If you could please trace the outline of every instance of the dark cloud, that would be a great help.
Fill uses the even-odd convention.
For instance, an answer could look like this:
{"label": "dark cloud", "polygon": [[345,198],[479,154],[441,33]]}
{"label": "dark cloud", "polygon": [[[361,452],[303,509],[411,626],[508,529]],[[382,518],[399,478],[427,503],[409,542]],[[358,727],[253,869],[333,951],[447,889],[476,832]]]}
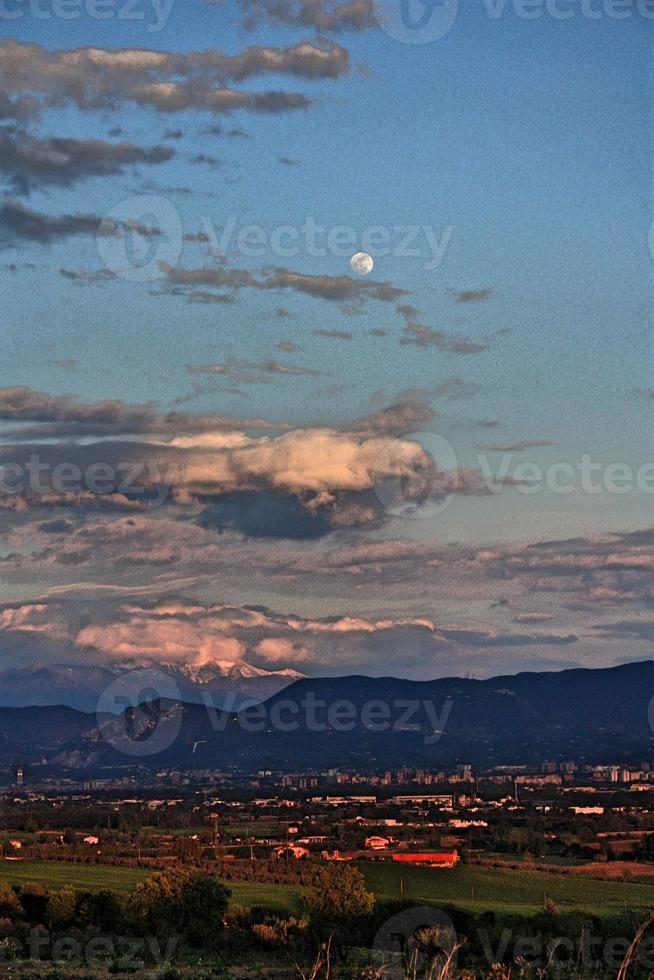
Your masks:
{"label": "dark cloud", "polygon": [[226,494],[217,502],[204,509],[197,521],[200,527],[222,530],[233,529],[247,537],[310,540],[323,537],[333,530],[325,508],[308,511],[296,496],[277,494],[263,491]]}
{"label": "dark cloud", "polygon": [[308,275],[294,272],[285,268],[276,268],[269,271],[260,287],[266,289],[287,288],[331,301],[352,301],[357,302],[369,298],[385,302],[392,302],[400,296],[405,295],[407,291],[390,285],[389,283],[372,280],[360,280],[347,276]]}
{"label": "dark cloud", "polygon": [[24,96],[13,99],[10,98],[7,93],[0,89],[0,120],[15,120],[16,122],[23,123],[27,122],[38,116],[39,110],[39,105],[38,101],[28,96]]}
{"label": "dark cloud", "polygon": [[212,169],[216,169],[222,166],[223,161],[212,155],[202,153],[193,155],[190,159],[190,163],[197,165],[205,165]]}
{"label": "dark cloud", "polygon": [[227,376],[239,382],[259,383],[270,379],[261,378],[261,374],[268,374],[292,376],[321,376],[321,371],[302,366],[286,364],[271,360],[255,361],[239,358],[232,358],[223,363],[215,363],[195,366],[187,364],[186,371],[192,374],[214,374]]}
{"label": "dark cloud", "polygon": [[405,322],[403,334],[399,341],[401,345],[433,346],[442,352],[462,354],[475,354],[480,353],[488,349],[488,344],[448,333],[417,322],[416,318],[422,312],[409,304],[400,304],[395,308]]}
{"label": "dark cloud", "polygon": [[[338,33],[350,31],[360,32],[377,26],[374,10],[373,0],[345,0],[338,2],[331,0],[241,0],[243,15],[243,23],[246,29],[254,29],[262,18],[275,26],[281,24],[314,28],[317,32]],[[205,0],[209,4],[222,2],[222,0]]]}
{"label": "dark cloud", "polygon": [[450,334],[440,330],[434,329],[422,324],[409,322],[404,329],[404,334],[399,341],[401,345],[433,346],[443,352],[461,354],[478,354],[488,349],[488,344]]}
{"label": "dark cloud", "polygon": [[162,270],[173,284],[184,286],[208,286],[231,289],[251,288],[261,290],[289,289],[334,302],[348,301],[360,306],[367,298],[385,302],[392,302],[407,292],[388,283],[372,280],[357,280],[347,276],[309,275],[295,272],[285,268],[265,269],[259,278],[245,270],[225,267],[188,269],[161,264]]}
{"label": "dark cloud", "polygon": [[63,277],[79,285],[96,285],[111,281],[116,279],[116,275],[113,271],[108,269],[90,270],[69,270],[61,267],[60,273]]}
{"label": "dark cloud", "polygon": [[[160,229],[129,220],[119,223],[91,214],[66,214],[58,216],[51,216],[32,210],[13,198],[6,197],[0,200],[0,242],[6,245],[14,245],[24,241],[32,241],[44,244],[74,236],[85,235],[119,237],[130,231],[145,237],[160,236]],[[81,279],[88,277],[111,278],[112,274],[106,270],[90,273],[61,270],[63,276],[72,279]]]}
{"label": "dark cloud", "polygon": [[299,166],[299,160],[283,156],[278,158],[278,162],[283,165],[288,166]]}
{"label": "dark cloud", "polygon": [[550,447],[556,444],[548,440],[520,440],[512,442],[484,444],[476,444],[473,448],[484,451],[509,453],[510,452],[521,452],[531,448]]}
{"label": "dark cloud", "polygon": [[150,165],[163,163],[175,156],[172,149],[160,146],[145,149],[128,142],[111,143],[98,139],[89,140],[54,138],[39,139],[23,131],[9,127],[0,130],[0,172],[11,181],[15,190],[20,193],[27,193],[34,187],[42,185],[54,185],[69,186],[83,178],[121,174],[126,165],[141,163]]}
{"label": "dark cloud", "polygon": [[352,332],[333,329],[318,329],[314,331],[314,335],[327,338],[346,340],[350,340],[353,336]]}
{"label": "dark cloud", "polygon": [[38,423],[40,428],[19,429],[7,434],[13,437],[22,434],[31,437],[97,436],[151,433],[172,436],[182,433],[186,434],[255,429],[279,429],[284,425],[260,419],[238,419],[210,414],[194,415],[178,412],[159,413],[153,404],[130,405],[121,400],[110,400],[88,403],[81,402],[71,394],[53,396],[28,387],[18,386],[0,389],[0,422],[20,424]]}
{"label": "dark cloud", "polygon": [[455,301],[459,303],[481,302],[491,297],[493,293],[493,289],[489,287],[473,290],[466,290],[454,293]]}
{"label": "dark cloud", "polygon": [[43,214],[24,207],[21,203],[10,198],[4,198],[0,204],[0,243],[13,244],[23,241],[33,241],[45,244],[58,240],[80,235],[97,235],[101,220],[98,216],[87,214],[66,214],[56,217]]}
{"label": "dark cloud", "polygon": [[223,305],[230,305],[235,303],[235,299],[232,295],[228,294],[211,293],[206,291],[198,290],[185,294],[188,303],[196,303],[208,305],[216,304]]}

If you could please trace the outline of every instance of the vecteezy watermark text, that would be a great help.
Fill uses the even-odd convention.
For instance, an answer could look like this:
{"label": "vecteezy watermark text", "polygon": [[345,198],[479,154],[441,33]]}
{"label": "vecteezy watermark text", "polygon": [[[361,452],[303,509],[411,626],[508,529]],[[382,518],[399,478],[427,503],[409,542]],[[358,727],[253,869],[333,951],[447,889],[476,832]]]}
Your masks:
{"label": "vecteezy watermark text", "polygon": [[41,458],[40,454],[32,454],[26,462],[10,462],[0,465],[0,494],[11,496],[62,497],[83,493],[101,496],[118,494],[130,499],[146,499],[151,506],[161,506],[168,497],[171,487],[179,481],[180,467],[172,463],[166,467],[140,461],[110,463],[101,461],[94,461],[82,466],[72,461],[65,460],[57,462]]}
{"label": "vecteezy watermark text", "polygon": [[0,21],[17,21],[28,17],[40,21],[48,21],[54,19],[67,21],[78,20],[85,17],[98,21],[114,20],[144,23],[150,33],[160,32],[166,25],[174,4],[176,0],[0,0]]}
{"label": "vecteezy watermark text", "polygon": [[[654,0],[481,0],[476,9],[492,21],[497,21],[511,14],[520,20],[528,22],[537,21],[545,17],[564,23],[577,18],[592,22],[603,20],[623,21],[633,17],[639,17],[648,21],[654,20]],[[373,5],[380,28],[393,39],[406,44],[425,44],[433,42],[447,35],[457,22],[461,0],[379,0]]]}
{"label": "vecteezy watermark text", "polygon": [[[276,701],[243,703],[242,696],[232,692],[218,706],[209,692],[203,692],[202,698],[213,733],[220,734],[234,727],[247,734],[309,732],[346,734],[356,730],[364,730],[371,733],[415,733],[429,746],[437,744],[445,733],[454,705],[453,699],[445,699],[441,706],[428,699],[372,699],[358,704],[347,698],[330,700],[320,698],[312,691],[307,691],[301,699],[281,698]],[[128,672],[114,680],[98,701],[97,716],[102,737],[117,750],[131,756],[150,756],[169,748],[181,732],[182,716],[179,707],[181,693],[173,677],[162,671],[146,668]]]}
{"label": "vecteezy watermark text", "polygon": [[453,225],[446,225],[439,232],[432,226],[415,224],[371,225],[360,231],[352,226],[343,224],[322,225],[309,215],[300,225],[280,224],[269,230],[258,224],[239,226],[235,216],[231,216],[220,230],[209,218],[202,218],[203,231],[212,251],[222,257],[232,248],[239,254],[251,258],[259,258],[269,254],[279,258],[292,258],[304,255],[317,258],[329,256],[350,257],[355,251],[362,251],[376,258],[390,255],[401,258],[425,258],[425,270],[434,270],[441,265],[454,232]]}
{"label": "vecteezy watermark text", "polygon": [[[272,703],[254,703],[243,708],[235,715],[239,727],[245,732],[260,733],[269,730],[287,733],[303,730],[315,733],[333,732],[348,733],[360,728],[373,733],[394,732],[413,732],[421,734],[426,745],[436,744],[442,737],[454,705],[453,699],[446,699],[440,708],[431,700],[421,699],[369,700],[360,705],[346,698],[329,701],[316,697],[310,690],[301,700],[281,699]],[[230,695],[222,709],[218,711],[207,696],[203,698],[215,731],[225,731],[236,698]]]}

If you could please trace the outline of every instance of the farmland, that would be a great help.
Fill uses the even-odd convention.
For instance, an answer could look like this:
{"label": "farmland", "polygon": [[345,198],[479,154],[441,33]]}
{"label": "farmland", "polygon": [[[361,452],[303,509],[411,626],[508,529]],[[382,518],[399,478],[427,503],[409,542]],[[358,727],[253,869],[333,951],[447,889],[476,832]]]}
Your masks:
{"label": "farmland", "polygon": [[[600,881],[585,877],[537,872],[501,870],[462,865],[449,871],[415,867],[401,868],[386,862],[360,862],[359,866],[364,873],[368,887],[382,900],[402,898],[422,904],[450,904],[475,912],[491,910],[506,914],[516,913],[531,914],[541,910],[545,896],[554,901],[561,911],[578,910],[598,915],[615,913],[624,908],[647,909],[654,906],[654,884],[626,881]],[[67,884],[76,888],[93,891],[105,888],[127,891],[132,889],[149,874],[144,869],[64,862],[14,861],[0,865],[0,877],[15,885],[36,882],[46,883],[52,890]],[[301,906],[299,889],[292,885],[229,880],[228,885],[232,892],[232,903],[246,907],[265,906],[281,914],[298,912]]]}

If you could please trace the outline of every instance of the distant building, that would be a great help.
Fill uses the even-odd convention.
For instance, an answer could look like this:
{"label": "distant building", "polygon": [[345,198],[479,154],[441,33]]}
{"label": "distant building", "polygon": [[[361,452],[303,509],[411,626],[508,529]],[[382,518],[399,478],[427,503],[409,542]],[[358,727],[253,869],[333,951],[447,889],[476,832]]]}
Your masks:
{"label": "distant building", "polygon": [[281,859],[287,856],[291,856],[295,859],[301,859],[305,858],[309,855],[309,851],[306,848],[291,844],[287,846],[280,846],[275,848],[273,852],[274,856],[278,859]]}
{"label": "distant building", "polygon": [[394,853],[391,860],[398,863],[417,865],[423,865],[441,868],[451,868],[455,866],[459,859],[457,851],[447,851],[443,852]]}
{"label": "distant building", "polygon": [[365,839],[364,846],[367,848],[375,850],[380,850],[387,849],[391,843],[390,839],[384,837],[373,835]]}

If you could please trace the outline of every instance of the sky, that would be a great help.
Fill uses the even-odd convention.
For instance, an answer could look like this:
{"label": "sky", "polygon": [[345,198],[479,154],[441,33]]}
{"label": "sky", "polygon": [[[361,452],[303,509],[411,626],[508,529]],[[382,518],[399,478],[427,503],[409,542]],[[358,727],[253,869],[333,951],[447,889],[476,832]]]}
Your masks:
{"label": "sky", "polygon": [[[651,292],[652,263],[651,82],[654,3],[623,0],[442,0],[6,0],[0,10],[0,350],[0,668],[43,662],[246,664],[313,674],[488,675],[646,660],[654,637]],[[375,268],[361,276],[349,264],[359,250],[371,254]]]}

